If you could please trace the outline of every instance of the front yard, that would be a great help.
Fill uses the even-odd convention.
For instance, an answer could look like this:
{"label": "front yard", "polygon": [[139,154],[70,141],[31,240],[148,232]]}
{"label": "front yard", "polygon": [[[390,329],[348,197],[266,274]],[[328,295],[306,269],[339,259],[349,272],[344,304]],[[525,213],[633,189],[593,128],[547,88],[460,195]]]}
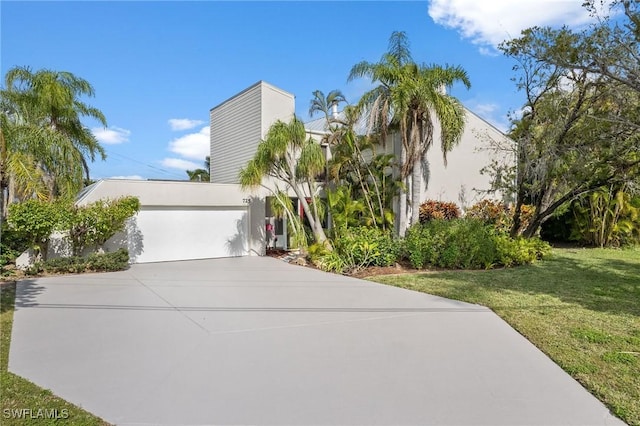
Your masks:
{"label": "front yard", "polygon": [[373,277],[375,281],[440,296],[488,306],[550,357],[610,408],[613,413],[631,425],[640,425],[640,249],[617,250],[607,249],[555,249],[551,258],[533,265],[501,270],[431,272]]}

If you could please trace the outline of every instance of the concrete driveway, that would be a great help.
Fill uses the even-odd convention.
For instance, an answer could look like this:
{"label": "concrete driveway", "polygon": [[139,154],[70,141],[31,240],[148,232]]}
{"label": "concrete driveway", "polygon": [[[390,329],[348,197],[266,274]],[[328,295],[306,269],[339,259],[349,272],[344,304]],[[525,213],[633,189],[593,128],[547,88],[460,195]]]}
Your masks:
{"label": "concrete driveway", "polygon": [[133,265],[128,271],[23,281],[18,286],[9,369],[114,424],[125,425],[579,425],[622,425],[605,407],[537,349],[487,308],[290,265],[273,258],[244,257],[239,258]]}

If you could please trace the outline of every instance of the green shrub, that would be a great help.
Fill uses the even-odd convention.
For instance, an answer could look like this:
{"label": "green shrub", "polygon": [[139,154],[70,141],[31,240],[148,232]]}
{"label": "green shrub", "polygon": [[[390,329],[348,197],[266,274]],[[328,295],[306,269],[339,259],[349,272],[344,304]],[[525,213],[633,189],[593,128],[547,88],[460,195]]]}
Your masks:
{"label": "green shrub", "polygon": [[89,256],[86,261],[87,269],[98,272],[120,271],[128,268],[129,264],[129,255],[128,250],[122,248],[114,252],[104,253],[94,253]]}
{"label": "green shrub", "polygon": [[34,249],[38,253],[46,254],[48,244],[50,236],[54,230],[58,229],[61,219],[68,204],[60,202],[52,203],[39,200],[34,199],[16,203],[10,204],[8,210],[7,222],[9,226],[19,237],[28,241],[30,247]]}
{"label": "green shrub", "polygon": [[107,272],[124,270],[128,268],[129,264],[129,255],[126,249],[122,248],[114,252],[104,253],[94,253],[85,258],[77,256],[49,259],[45,261],[39,261],[28,267],[23,271],[27,275],[39,275],[43,273],[80,273],[89,271],[98,272]]}
{"label": "green shrub", "polygon": [[432,220],[450,220],[458,218],[461,216],[461,212],[458,206],[452,202],[444,202],[432,200],[428,200],[420,205],[419,212],[419,223],[425,223]]}
{"label": "green shrub", "polygon": [[30,276],[40,275],[40,274],[44,272],[44,269],[43,264],[41,261],[37,261],[32,265],[31,265],[24,269],[24,274]]}
{"label": "green shrub", "polygon": [[398,260],[400,249],[399,243],[395,240],[390,232],[371,227],[356,227],[342,230],[340,234],[335,236],[332,242],[334,250],[330,252],[315,243],[309,249],[309,258],[319,268],[328,271],[343,273],[354,273],[366,267],[373,266],[391,266]]}
{"label": "green shrub", "polygon": [[477,219],[462,218],[449,221],[441,220],[433,220],[424,224],[416,225],[408,230],[403,246],[403,256],[414,267],[420,269],[428,266],[451,269],[468,269],[489,268],[502,265],[509,266],[530,263],[550,253],[550,245],[538,239],[526,239],[522,238],[512,239],[505,234],[496,231],[492,225],[488,225]]}
{"label": "green shrub", "polygon": [[4,271],[5,266],[14,263],[16,258],[30,246],[29,238],[24,235],[22,235],[9,227],[6,221],[2,221],[1,237],[0,244],[0,269]]}
{"label": "green shrub", "polygon": [[73,206],[68,209],[66,220],[66,227],[69,231],[69,239],[74,255],[79,255],[85,247],[93,246],[97,248],[118,232],[124,229],[127,219],[139,211],[140,205],[137,197],[128,196],[113,200],[100,200],[85,206]]}
{"label": "green shrub", "polygon": [[497,253],[498,251],[497,264],[505,266],[515,266],[529,264],[550,254],[551,248],[548,243],[537,238],[528,239],[521,237],[513,239],[505,235],[496,235],[495,240],[497,244]]}
{"label": "green shrub", "polygon": [[80,273],[85,271],[87,266],[86,264],[86,260],[80,257],[74,256],[72,257],[65,257],[50,259],[46,260],[42,265],[44,271],[52,273]]}
{"label": "green shrub", "polygon": [[489,268],[494,263],[496,250],[495,244],[492,239],[493,229],[478,220],[468,219],[456,219],[451,221],[441,220],[433,220],[421,225],[416,225],[409,230],[404,244],[404,255],[414,268],[422,268],[428,265],[445,268]]}

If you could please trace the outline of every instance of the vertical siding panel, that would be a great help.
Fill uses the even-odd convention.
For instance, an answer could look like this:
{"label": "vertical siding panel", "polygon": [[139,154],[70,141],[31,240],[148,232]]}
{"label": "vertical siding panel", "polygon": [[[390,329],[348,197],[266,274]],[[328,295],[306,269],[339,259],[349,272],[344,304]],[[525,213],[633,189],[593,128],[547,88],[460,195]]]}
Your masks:
{"label": "vertical siding panel", "polygon": [[294,110],[294,96],[261,81],[210,110],[210,131],[211,167],[211,181],[217,183],[238,183],[238,173],[254,155],[259,142],[264,136],[270,125],[278,119],[289,120]]}

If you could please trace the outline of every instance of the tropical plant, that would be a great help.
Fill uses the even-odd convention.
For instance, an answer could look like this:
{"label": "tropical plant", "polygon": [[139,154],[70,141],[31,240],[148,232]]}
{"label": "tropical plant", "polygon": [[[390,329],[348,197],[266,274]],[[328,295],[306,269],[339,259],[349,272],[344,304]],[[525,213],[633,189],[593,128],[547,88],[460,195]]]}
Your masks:
{"label": "tropical plant", "polygon": [[347,105],[343,112],[344,119],[334,120],[337,124],[331,128],[328,138],[331,144],[332,155],[327,168],[329,183],[335,187],[348,186],[352,189],[354,198],[361,201],[366,211],[366,224],[386,229],[393,223],[392,200],[399,186],[398,180],[393,178],[392,155],[388,154],[380,154],[376,155],[374,139],[369,136],[355,134],[354,126],[359,116],[356,108]]}
{"label": "tropical plant", "polygon": [[424,223],[430,220],[438,219],[449,220],[461,217],[461,210],[454,202],[445,202],[433,200],[428,200],[420,205],[419,214],[419,219],[420,223]]}
{"label": "tropical plant", "polygon": [[106,154],[93,134],[81,121],[85,117],[95,119],[106,127],[106,119],[101,111],[83,102],[81,98],[94,96],[94,90],[89,82],[70,73],[47,70],[32,71],[29,67],[14,67],[5,74],[5,87],[1,90],[0,107],[0,188],[2,195],[7,195],[0,207],[5,208],[7,202],[34,197],[50,200],[58,196],[72,197],[82,187],[84,179],[89,179],[88,161],[94,161],[97,156],[104,160]]}
{"label": "tropical plant", "polygon": [[[464,214],[466,218],[478,219],[482,221],[486,224],[492,225],[500,232],[505,233],[509,233],[512,228],[515,206],[506,204],[502,202],[493,200],[483,200],[469,207]],[[519,233],[527,227],[533,215],[534,209],[531,205],[524,204],[520,206],[520,224]]]}
{"label": "tropical plant", "polygon": [[210,180],[210,156],[206,156],[204,163],[204,168],[200,168],[192,170],[185,170],[188,176],[190,181],[209,182]]}
{"label": "tropical plant", "polygon": [[604,187],[574,201],[572,205],[573,218],[570,238],[586,244],[602,247],[611,246],[619,246],[627,242],[640,241],[640,205],[635,205],[630,194],[624,188]]}
{"label": "tropical plant", "polygon": [[324,116],[328,126],[335,118],[333,113],[337,108],[340,103],[346,103],[346,99],[340,90],[332,90],[325,96],[321,90],[316,90],[312,93],[314,98],[310,101],[309,114],[310,117],[317,113],[322,113]]}
{"label": "tropical plant", "polygon": [[[307,138],[304,125],[298,118],[294,117],[288,124],[279,120],[271,126],[264,140],[260,141],[254,156],[239,174],[241,186],[246,189],[254,189],[262,186],[270,191],[274,195],[285,193],[289,190],[293,191],[301,204],[315,241],[321,244],[325,244],[330,248],[330,243],[322,226],[322,204],[319,198],[319,187],[316,181],[316,176],[324,170],[326,162],[325,157],[319,144]],[[264,179],[272,179],[274,188],[263,185]],[[279,188],[279,182],[285,184],[284,188]]]}
{"label": "tropical plant", "polygon": [[[409,42],[404,32],[393,32],[389,41],[389,49],[376,64],[364,60],[352,67],[348,80],[365,77],[379,85],[363,95],[358,107],[369,115],[369,130],[380,134],[381,139],[384,143],[390,130],[397,131],[402,143],[402,151],[400,161],[400,174],[402,179],[411,183],[411,223],[418,223],[422,178],[428,176],[425,155],[434,143],[434,123],[439,122],[441,130],[440,139],[443,158],[446,166],[446,156],[460,141],[464,127],[464,109],[459,101],[446,93],[445,89],[450,88],[458,81],[470,88],[470,83],[466,72],[460,67],[417,64],[413,61],[409,48]],[[399,227],[400,235],[404,235],[406,227],[405,209],[406,195],[401,192],[400,199],[401,222]]]}
{"label": "tropical plant", "polygon": [[333,238],[334,250],[330,252],[317,245],[311,246],[309,250],[309,256],[311,261],[322,270],[348,274],[354,274],[366,267],[375,266],[390,266],[396,262],[400,253],[400,243],[394,239],[390,231],[372,227],[354,227],[343,230]]}

